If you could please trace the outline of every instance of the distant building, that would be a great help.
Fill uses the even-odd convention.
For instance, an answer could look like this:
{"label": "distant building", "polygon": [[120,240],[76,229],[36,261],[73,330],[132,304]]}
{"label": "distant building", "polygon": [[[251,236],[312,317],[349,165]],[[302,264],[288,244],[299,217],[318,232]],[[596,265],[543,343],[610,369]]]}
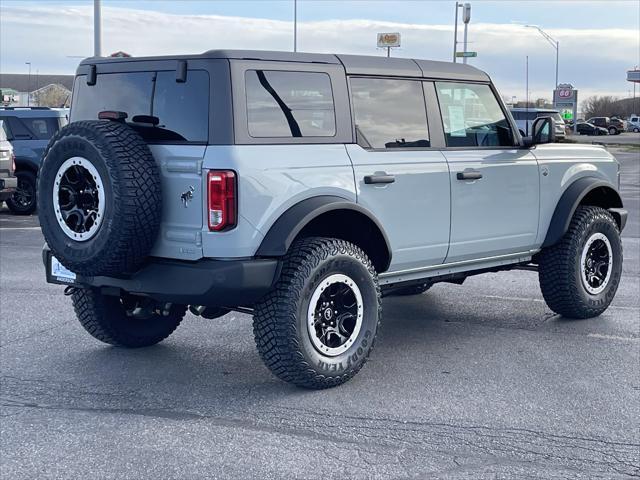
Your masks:
{"label": "distant building", "polygon": [[10,74],[0,73],[0,103],[4,106],[24,106],[28,105],[37,106],[61,106],[64,104],[68,105],[73,84],[74,75],[55,75],[33,74],[29,76],[28,74]]}

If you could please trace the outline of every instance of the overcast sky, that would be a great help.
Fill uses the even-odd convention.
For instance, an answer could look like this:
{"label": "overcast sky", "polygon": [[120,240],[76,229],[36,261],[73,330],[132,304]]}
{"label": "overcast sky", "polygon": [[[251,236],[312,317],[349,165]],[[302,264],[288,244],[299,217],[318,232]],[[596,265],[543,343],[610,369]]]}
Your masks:
{"label": "overcast sky", "polygon": [[[582,99],[591,94],[609,94],[628,97],[633,86],[625,81],[626,71],[640,63],[640,1],[482,1],[472,2],[472,19],[469,29],[469,49],[479,53],[470,63],[488,72],[504,95],[525,98],[525,56],[529,56],[529,83],[532,97],[550,98],[555,76],[555,51],[537,31],[523,25],[536,23],[560,42],[560,83],[571,83],[580,90]],[[103,54],[123,50],[135,56],[192,53],[221,48],[291,50],[293,0],[138,1],[103,0]],[[299,51],[384,55],[375,45],[377,32],[402,32],[402,48],[392,51],[394,56],[450,61],[452,53],[454,1],[354,1],[298,0]],[[80,59],[68,57],[91,56],[93,48],[93,10],[91,1],[20,1],[0,0],[0,71],[4,73],[27,73],[25,62],[31,61],[33,73],[73,73]]]}

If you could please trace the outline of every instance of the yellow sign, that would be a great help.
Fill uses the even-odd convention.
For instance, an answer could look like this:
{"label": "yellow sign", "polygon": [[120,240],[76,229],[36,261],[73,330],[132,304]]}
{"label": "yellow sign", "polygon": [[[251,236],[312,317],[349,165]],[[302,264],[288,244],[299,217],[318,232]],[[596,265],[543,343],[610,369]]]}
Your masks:
{"label": "yellow sign", "polygon": [[400,33],[377,33],[377,46],[381,48],[394,47],[400,47],[400,42],[401,38]]}

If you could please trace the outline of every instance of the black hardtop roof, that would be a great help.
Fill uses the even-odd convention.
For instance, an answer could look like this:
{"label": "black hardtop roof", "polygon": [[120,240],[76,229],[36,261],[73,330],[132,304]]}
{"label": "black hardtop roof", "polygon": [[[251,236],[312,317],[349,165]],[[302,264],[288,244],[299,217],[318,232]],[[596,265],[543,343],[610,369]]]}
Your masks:
{"label": "black hardtop roof", "polygon": [[201,54],[146,57],[91,57],[82,61],[80,65],[84,66],[93,64],[141,62],[146,61],[215,59],[270,61],[304,63],[342,64],[347,74],[417,77],[456,80],[489,81],[489,76],[484,72],[474,67],[459,63],[391,57],[337,54],[252,50],[210,50]]}

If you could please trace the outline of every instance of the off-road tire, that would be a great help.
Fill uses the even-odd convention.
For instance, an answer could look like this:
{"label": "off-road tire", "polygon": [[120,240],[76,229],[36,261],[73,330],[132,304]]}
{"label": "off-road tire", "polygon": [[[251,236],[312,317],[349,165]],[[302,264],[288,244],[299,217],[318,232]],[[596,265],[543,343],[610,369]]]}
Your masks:
{"label": "off-road tire", "polygon": [[[621,278],[623,255],[619,229],[612,215],[604,208],[589,206],[579,206],[574,214],[567,232],[558,243],[543,249],[538,255],[540,285],[544,299],[551,310],[567,318],[582,319],[596,317],[606,310],[615,296]],[[585,244],[590,236],[598,232],[604,234],[610,242],[612,254],[611,278],[603,291],[597,294],[590,294],[583,284],[581,273],[581,257]]]}
{"label": "off-road tire", "polygon": [[[49,142],[38,177],[39,218],[45,239],[54,256],[68,269],[85,276],[116,276],[136,270],[148,255],[158,235],[161,220],[162,200],[159,169],[147,145],[137,132],[122,123],[110,121],[83,121],[69,124],[60,130]],[[93,237],[85,241],[76,241],[67,236],[56,219],[53,191],[57,171],[66,160],[73,157],[82,157],[89,161],[98,172],[104,184],[105,208],[102,223]]]}
{"label": "off-road tire", "polygon": [[37,181],[36,176],[32,171],[24,170],[16,173],[18,188],[28,188],[31,190],[32,200],[29,204],[25,205],[20,203],[13,197],[7,199],[7,206],[12,213],[16,215],[30,215],[35,212],[37,205],[37,194],[36,190],[37,186]]}
{"label": "off-road tire", "polygon": [[120,347],[135,348],[151,346],[160,342],[169,336],[180,324],[186,312],[186,306],[178,305],[172,305],[167,316],[156,314],[144,319],[135,318],[127,315],[119,297],[101,294],[97,289],[87,288],[77,288],[72,295],[73,306],[79,322],[88,333],[101,342]]}
{"label": "off-road tire", "polygon": [[[381,295],[376,272],[369,258],[359,247],[346,241],[336,239],[312,237],[296,241],[284,258],[280,278],[272,291],[255,306],[253,329],[258,352],[268,368],[280,379],[298,386],[313,389],[322,389],[337,386],[349,380],[363,367],[374,345],[381,317]],[[344,353],[332,357],[321,354],[313,345],[307,325],[307,311],[314,290],[329,276],[336,273],[347,275],[354,280],[363,296],[363,314],[362,327],[354,342]]]}

